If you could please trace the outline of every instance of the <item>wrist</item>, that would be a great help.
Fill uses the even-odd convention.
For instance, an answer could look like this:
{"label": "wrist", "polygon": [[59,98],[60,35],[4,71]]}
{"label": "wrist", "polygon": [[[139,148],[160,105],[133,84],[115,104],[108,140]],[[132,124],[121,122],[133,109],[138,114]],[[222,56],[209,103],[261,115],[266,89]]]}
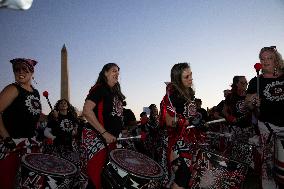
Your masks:
{"label": "wrist", "polygon": [[102,136],[107,132],[107,130],[104,131],[100,133]]}

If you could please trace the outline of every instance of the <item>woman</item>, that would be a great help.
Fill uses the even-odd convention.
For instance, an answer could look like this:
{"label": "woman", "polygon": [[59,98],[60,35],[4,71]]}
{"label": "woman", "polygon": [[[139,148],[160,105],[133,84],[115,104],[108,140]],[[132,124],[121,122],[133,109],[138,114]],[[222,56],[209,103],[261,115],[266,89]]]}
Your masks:
{"label": "woman", "polygon": [[231,93],[226,97],[223,110],[223,113],[227,121],[232,127],[233,132],[233,136],[232,137],[233,141],[237,141],[248,142],[249,138],[253,136],[254,132],[253,131],[252,122],[251,118],[252,116],[247,107],[245,104],[246,93],[247,87],[247,81],[245,76],[234,76],[233,78],[233,82],[231,86]]}
{"label": "woman", "polygon": [[87,149],[87,154],[88,158],[87,165],[87,173],[90,181],[88,187],[90,187],[92,182],[96,189],[101,189],[101,173],[107,157],[109,151],[115,148],[116,139],[123,128],[123,101],[125,98],[121,91],[119,81],[118,83],[119,73],[120,69],[117,64],[113,63],[107,63],[103,68],[99,74],[96,84],[91,88],[87,97],[84,104],[83,111],[84,116],[88,122],[88,127],[83,129],[82,138],[83,144],[83,148]]}
{"label": "woman", "polygon": [[1,169],[0,174],[0,189],[10,189],[14,187],[16,174],[20,164],[20,158],[18,153],[20,146],[23,147],[23,144],[27,144],[33,141],[32,139],[35,135],[35,128],[41,114],[41,109],[40,96],[37,90],[31,85],[34,72],[34,67],[37,63],[35,60],[23,58],[17,58],[10,61],[12,64],[15,80],[15,82],[6,86],[0,94],[0,143],[0,165]]}
{"label": "woman", "polygon": [[[262,185],[264,189],[272,186],[276,187],[273,176],[273,169],[274,141],[272,137],[274,133],[284,131],[284,118],[283,114],[284,100],[284,76],[283,74],[284,62],[281,55],[277,50],[275,46],[265,47],[260,50],[259,57],[262,69],[262,73],[259,78],[255,77],[250,80],[247,92],[246,102],[250,109],[254,112],[258,119],[258,126],[260,133],[260,140],[262,147],[262,155],[263,153],[262,162]],[[259,79],[259,85],[257,80]],[[259,95],[258,92],[258,88],[259,90]]]}
{"label": "woman", "polygon": [[[77,114],[74,107],[65,99],[62,99],[57,101],[55,105],[54,110],[50,113],[48,117],[48,121],[46,130],[50,130],[52,135],[50,139],[54,139],[53,145],[57,148],[56,149],[55,153],[59,155],[64,157],[64,152],[78,152],[77,140],[78,142],[77,133],[78,125],[79,121],[77,117]],[[49,137],[49,135],[46,136]],[[45,134],[47,133],[46,131]]]}
{"label": "woman", "polygon": [[[189,182],[192,174],[191,171],[192,161],[196,151],[193,148],[183,154],[182,146],[185,144],[191,144],[195,143],[202,138],[196,128],[189,129],[190,135],[185,127],[194,124],[198,126],[200,122],[199,118],[201,117],[197,111],[194,99],[194,91],[192,87],[192,72],[188,63],[178,63],[173,66],[171,70],[171,83],[167,84],[166,94],[161,102],[160,119],[160,126],[165,129],[165,133],[161,135],[165,148],[161,158],[161,164],[164,169],[165,175],[164,183],[165,187],[170,187],[174,189],[179,188],[188,188],[190,183]],[[189,152],[193,156],[187,156]]]}

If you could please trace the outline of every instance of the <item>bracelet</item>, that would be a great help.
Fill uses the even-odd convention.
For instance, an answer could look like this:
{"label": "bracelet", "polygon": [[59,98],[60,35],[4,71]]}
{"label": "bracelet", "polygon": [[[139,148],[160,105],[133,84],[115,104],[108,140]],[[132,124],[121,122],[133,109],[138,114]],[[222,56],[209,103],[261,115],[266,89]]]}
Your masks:
{"label": "bracelet", "polygon": [[103,135],[108,131],[106,129],[105,131],[100,134]]}

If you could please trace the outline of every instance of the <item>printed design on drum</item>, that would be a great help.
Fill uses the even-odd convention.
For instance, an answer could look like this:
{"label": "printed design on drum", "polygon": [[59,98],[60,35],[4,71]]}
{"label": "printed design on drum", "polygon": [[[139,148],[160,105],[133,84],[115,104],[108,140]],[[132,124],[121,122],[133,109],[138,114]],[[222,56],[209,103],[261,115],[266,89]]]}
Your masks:
{"label": "printed design on drum", "polygon": [[192,183],[192,189],[202,188],[215,189],[224,189],[239,188],[244,180],[247,171],[247,167],[241,163],[229,160],[221,156],[208,152],[200,151],[197,162],[195,165],[197,171],[193,174],[191,179]]}
{"label": "printed design on drum", "polygon": [[28,179],[27,177],[25,181],[21,181],[23,182],[21,187],[24,188],[22,187],[29,189],[35,188],[36,189],[40,189],[42,185],[42,181],[40,181],[41,177],[40,175],[35,173],[36,172],[32,172],[28,173]]}
{"label": "printed design on drum", "polygon": [[118,149],[111,151],[110,156],[111,154],[111,158],[117,166],[118,165],[123,169],[138,176],[143,177],[156,178],[160,178],[163,174],[162,168],[156,162],[145,155],[134,151],[122,149]]}
{"label": "printed design on drum", "polygon": [[82,146],[83,148],[87,149],[88,160],[89,159],[91,159],[95,153],[104,148],[105,148],[105,146],[102,140],[100,140],[94,131],[90,129],[85,129],[85,132],[82,134],[84,135],[83,137]]}
{"label": "printed design on drum", "polygon": [[267,84],[263,92],[263,93],[267,100],[274,101],[280,101],[284,100],[284,88],[283,90],[284,81],[280,82],[279,81],[275,81],[275,82],[270,83],[272,84]]}
{"label": "printed design on drum", "polygon": [[33,114],[33,115],[37,115],[41,113],[41,106],[39,102],[40,101],[38,97],[36,97],[33,95],[28,95],[26,101],[25,99],[25,104],[28,108],[29,112]]}

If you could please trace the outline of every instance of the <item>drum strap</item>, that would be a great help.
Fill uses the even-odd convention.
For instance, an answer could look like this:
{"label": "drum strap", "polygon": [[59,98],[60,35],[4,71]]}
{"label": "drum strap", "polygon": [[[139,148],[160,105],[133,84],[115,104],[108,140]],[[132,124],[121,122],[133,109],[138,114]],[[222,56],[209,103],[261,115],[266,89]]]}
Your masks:
{"label": "drum strap", "polygon": [[269,131],[270,132],[266,142],[267,145],[270,141],[274,132],[274,131],[270,126],[268,122],[266,122],[264,123],[267,128]]}

